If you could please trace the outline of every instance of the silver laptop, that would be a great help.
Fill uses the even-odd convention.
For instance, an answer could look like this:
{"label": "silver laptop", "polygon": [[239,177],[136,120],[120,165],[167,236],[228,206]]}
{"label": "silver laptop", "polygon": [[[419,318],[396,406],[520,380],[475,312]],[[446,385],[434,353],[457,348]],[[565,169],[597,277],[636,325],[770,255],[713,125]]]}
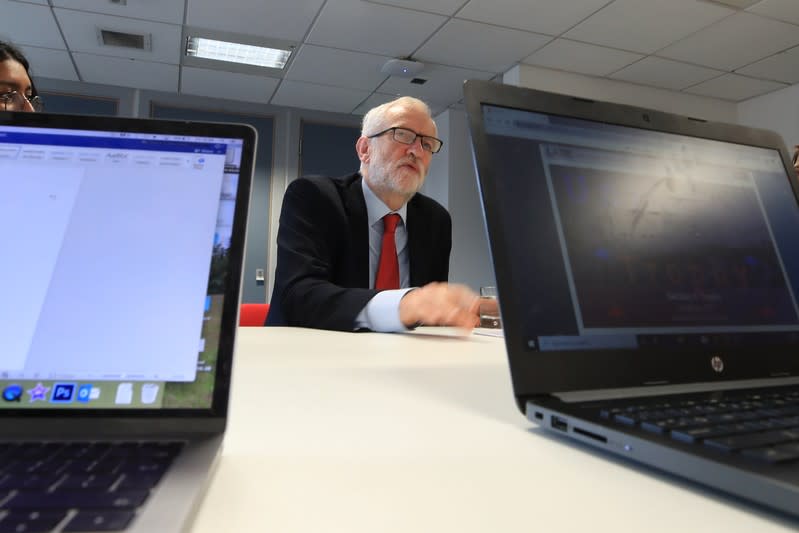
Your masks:
{"label": "silver laptop", "polygon": [[514,391],[519,406],[530,420],[557,434],[689,479],[782,514],[799,517],[799,213],[796,176],[781,138],[772,132],[716,123],[649,110],[471,80],[465,84],[465,99],[497,284]]}
{"label": "silver laptop", "polygon": [[178,531],[188,527],[219,453],[226,423],[256,136],[251,126],[239,125],[24,113],[0,113],[0,225],[3,229],[1,270],[0,337],[4,338],[0,374],[0,531]]}

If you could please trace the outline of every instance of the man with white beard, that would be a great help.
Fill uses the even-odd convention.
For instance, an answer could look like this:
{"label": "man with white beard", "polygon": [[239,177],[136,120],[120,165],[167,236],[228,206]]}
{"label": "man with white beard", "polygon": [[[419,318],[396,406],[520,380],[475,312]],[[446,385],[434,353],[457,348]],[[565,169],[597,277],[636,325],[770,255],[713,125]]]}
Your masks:
{"label": "man with white beard", "polygon": [[419,99],[402,97],[370,110],[364,117],[361,134],[356,143],[356,150],[361,163],[359,172],[343,178],[301,178],[291,183],[284,196],[277,239],[278,254],[274,288],[266,325],[311,327],[347,331],[367,330],[390,332],[402,331],[420,325],[443,325],[471,329],[478,324],[478,297],[466,286],[447,283],[451,245],[451,219],[445,208],[430,198],[418,193],[424,182],[432,157],[442,146],[428,106]]}

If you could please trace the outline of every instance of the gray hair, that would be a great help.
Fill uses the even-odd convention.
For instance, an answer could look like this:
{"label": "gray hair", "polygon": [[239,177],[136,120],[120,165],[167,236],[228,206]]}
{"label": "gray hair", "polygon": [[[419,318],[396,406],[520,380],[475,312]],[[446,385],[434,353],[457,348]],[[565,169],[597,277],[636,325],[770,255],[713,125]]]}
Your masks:
{"label": "gray hair", "polygon": [[361,135],[364,136],[372,135],[390,126],[386,125],[386,116],[389,110],[394,107],[417,108],[422,110],[432,119],[432,114],[428,105],[423,101],[413,97],[403,96],[373,108],[366,113],[363,117]]}

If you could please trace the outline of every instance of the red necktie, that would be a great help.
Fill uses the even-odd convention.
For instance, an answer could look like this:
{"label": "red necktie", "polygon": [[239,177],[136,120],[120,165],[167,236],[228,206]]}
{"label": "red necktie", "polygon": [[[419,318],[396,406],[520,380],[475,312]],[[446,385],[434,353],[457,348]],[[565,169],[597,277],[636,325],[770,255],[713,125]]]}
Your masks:
{"label": "red necktie", "polygon": [[377,270],[375,285],[375,290],[400,289],[399,272],[399,266],[398,262],[395,238],[395,230],[402,217],[395,213],[389,213],[383,217],[384,225],[384,231],[382,239],[382,244],[379,263]]}

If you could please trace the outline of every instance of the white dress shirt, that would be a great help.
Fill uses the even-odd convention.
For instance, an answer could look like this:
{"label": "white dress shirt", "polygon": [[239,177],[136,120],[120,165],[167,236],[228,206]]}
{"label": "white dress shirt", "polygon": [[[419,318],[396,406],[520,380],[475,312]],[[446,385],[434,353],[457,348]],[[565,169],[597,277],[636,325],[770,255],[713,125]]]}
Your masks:
{"label": "white dress shirt", "polygon": [[410,290],[410,279],[408,249],[408,236],[406,227],[407,205],[403,205],[398,211],[391,211],[374,193],[369,187],[365,179],[362,179],[362,186],[367,212],[369,231],[369,287],[374,288],[375,281],[382,245],[382,240],[384,224],[382,219],[387,213],[397,213],[401,219],[401,223],[396,226],[395,237],[399,265],[400,283],[400,289],[380,291],[375,297],[370,300],[356,318],[355,325],[356,329],[367,328],[373,331],[384,332],[395,332],[408,330],[400,321],[399,312],[400,299]]}

